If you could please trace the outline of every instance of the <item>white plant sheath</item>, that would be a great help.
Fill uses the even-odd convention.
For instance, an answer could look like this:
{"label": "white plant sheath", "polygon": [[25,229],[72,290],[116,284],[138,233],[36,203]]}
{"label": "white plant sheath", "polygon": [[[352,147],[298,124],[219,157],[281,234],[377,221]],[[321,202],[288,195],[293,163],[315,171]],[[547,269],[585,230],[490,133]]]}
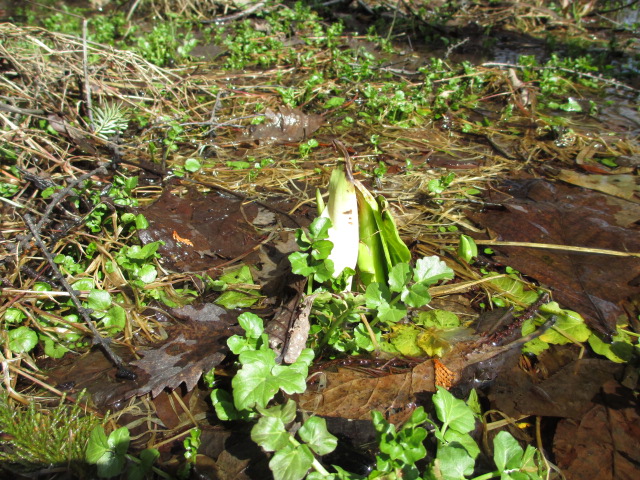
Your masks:
{"label": "white plant sheath", "polygon": [[[359,234],[358,207],[356,193],[352,175],[348,166],[346,173],[344,168],[336,167],[332,173],[329,185],[329,197],[328,204],[321,214],[330,218],[332,225],[328,232],[329,240],[334,244],[333,249],[329,257],[334,262],[334,277],[336,277],[347,267],[355,270],[357,264],[359,245]],[[347,290],[351,290],[353,278],[347,284]]]}

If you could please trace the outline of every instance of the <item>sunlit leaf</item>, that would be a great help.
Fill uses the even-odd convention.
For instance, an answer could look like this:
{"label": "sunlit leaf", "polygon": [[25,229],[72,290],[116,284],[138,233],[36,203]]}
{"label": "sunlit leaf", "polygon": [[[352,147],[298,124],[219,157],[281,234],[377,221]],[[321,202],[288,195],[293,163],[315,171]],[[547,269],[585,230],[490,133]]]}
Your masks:
{"label": "sunlit leaf", "polygon": [[298,433],[303,441],[307,443],[310,448],[318,455],[325,455],[333,451],[337,445],[337,438],[328,432],[325,418],[314,416],[308,419],[299,430]]}

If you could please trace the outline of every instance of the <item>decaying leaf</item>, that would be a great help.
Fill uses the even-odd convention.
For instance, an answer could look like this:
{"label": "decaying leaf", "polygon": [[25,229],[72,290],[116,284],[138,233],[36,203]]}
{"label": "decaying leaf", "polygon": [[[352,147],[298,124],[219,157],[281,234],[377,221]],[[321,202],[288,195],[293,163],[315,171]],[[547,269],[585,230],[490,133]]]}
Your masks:
{"label": "decaying leaf", "polygon": [[[504,193],[492,194],[490,201],[504,204],[505,210],[491,210],[468,215],[475,221],[488,229],[500,241],[525,242],[605,249],[621,252],[640,252],[640,230],[636,223],[640,218],[640,205],[595,192],[536,179],[526,179],[511,184],[511,189]],[[632,282],[640,273],[640,258],[532,248],[496,246],[500,254],[495,259],[534,278],[554,290],[554,299],[566,308],[576,311],[582,315],[589,326],[606,334],[614,333],[617,317],[626,314],[623,304],[640,291]]]}
{"label": "decaying leaf", "polygon": [[605,385],[598,401],[578,422],[566,419],[559,422],[553,444],[553,452],[558,466],[567,480],[598,479],[610,479],[631,480],[637,478],[640,459],[640,451],[637,447],[640,442],[640,419],[637,401],[632,391],[623,387],[615,381],[609,381]]}
{"label": "decaying leaf", "polygon": [[202,375],[220,363],[229,352],[225,342],[230,335],[242,333],[236,321],[237,313],[228,311],[211,303],[197,306],[187,306],[171,310],[172,315],[183,321],[166,328],[168,340],[160,345],[141,351],[142,359],[131,361],[130,365],[138,377],[135,381],[120,381],[114,378],[114,367],[106,361],[101,353],[96,351],[75,360],[71,367],[65,367],[52,373],[52,382],[63,384],[72,381],[75,389],[87,389],[96,405],[106,407],[130,398],[148,393],[155,397],[165,388],[172,390],[184,383],[188,391],[193,389]]}
{"label": "decaying leaf", "polygon": [[169,268],[178,272],[205,270],[249,253],[261,242],[261,237],[250,222],[259,217],[261,210],[267,210],[253,203],[243,204],[242,200],[231,195],[215,192],[201,194],[191,189],[182,197],[172,194],[168,188],[157,201],[141,211],[149,222],[149,228],[139,231],[140,240],[145,244],[156,241],[165,242],[158,250],[161,255],[161,262]]}
{"label": "decaying leaf", "polygon": [[640,203],[640,180],[637,175],[627,174],[608,175],[588,174],[580,174],[570,170],[561,170],[557,177],[561,180],[574,185],[598,191],[627,200]]}
{"label": "decaying leaf", "polygon": [[280,142],[299,142],[305,140],[323,124],[323,116],[314,114],[308,115],[299,110],[286,107],[280,107],[277,114],[268,108],[265,113],[265,122],[252,128],[248,136],[253,140],[256,140],[266,144]]}

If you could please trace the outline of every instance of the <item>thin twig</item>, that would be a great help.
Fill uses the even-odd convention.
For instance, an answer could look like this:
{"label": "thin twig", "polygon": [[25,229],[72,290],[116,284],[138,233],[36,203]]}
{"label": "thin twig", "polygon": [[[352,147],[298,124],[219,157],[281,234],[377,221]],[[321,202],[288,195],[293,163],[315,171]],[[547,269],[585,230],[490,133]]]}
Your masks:
{"label": "thin twig", "polygon": [[53,272],[56,279],[69,294],[70,298],[92,334],[92,343],[100,346],[107,357],[118,369],[117,377],[126,378],[134,378],[137,376],[125,367],[122,360],[111,348],[111,339],[102,337],[89,316],[91,310],[84,307],[80,301],[76,292],[67,281],[59,269],[47,247],[41,239],[39,231],[32,218],[29,214],[24,214],[24,221],[30,230],[37,245],[45,257]]}
{"label": "thin twig", "polygon": [[92,108],[91,89],[88,70],[88,60],[87,37],[87,20],[83,17],[82,24],[82,52],[83,66],[85,98],[90,126],[91,131],[95,132]]}
{"label": "thin twig", "polygon": [[249,15],[260,8],[264,6],[266,2],[260,1],[244,10],[235,14],[230,15],[223,17],[216,18],[209,20],[202,20],[201,23],[204,24],[209,24],[214,23],[219,24],[228,22],[236,20],[244,17]]}

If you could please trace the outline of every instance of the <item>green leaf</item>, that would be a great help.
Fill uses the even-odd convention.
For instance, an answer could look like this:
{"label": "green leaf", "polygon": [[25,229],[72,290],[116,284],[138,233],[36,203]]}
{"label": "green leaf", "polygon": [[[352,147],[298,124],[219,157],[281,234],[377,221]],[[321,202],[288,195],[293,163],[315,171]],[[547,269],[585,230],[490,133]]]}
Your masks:
{"label": "green leaf", "polygon": [[292,269],[292,273],[306,277],[312,274],[316,270],[316,266],[310,266],[308,262],[309,254],[304,253],[300,252],[293,252],[288,257],[291,264]]}
{"label": "green leaf", "polygon": [[441,260],[436,256],[429,256],[417,260],[414,270],[414,281],[418,283],[423,283],[427,285],[432,285],[444,279],[449,279],[453,278],[454,274],[453,270],[447,266],[445,262]]}
{"label": "green leaf", "polygon": [[85,455],[86,461],[91,464],[97,464],[105,453],[109,451],[110,447],[107,442],[107,438],[103,426],[96,426],[90,434]]}
{"label": "green leaf", "polygon": [[299,446],[288,445],[275,453],[269,462],[269,467],[273,474],[275,480],[300,480],[305,477],[306,473],[312,465],[314,458],[312,453],[307,445],[297,445]]}
{"label": "green leaf", "polygon": [[470,408],[461,400],[456,398],[448,391],[441,387],[437,387],[438,392],[434,395],[433,400],[438,418],[443,422],[442,432],[448,427],[456,431],[464,434],[472,431],[475,427],[475,418]]}
{"label": "green leaf", "polygon": [[39,292],[47,291],[51,291],[52,290],[51,285],[45,282],[35,282],[33,286],[33,290]]}
{"label": "green leaf", "polygon": [[112,432],[109,436],[107,440],[108,445],[118,454],[123,455],[127,452],[129,446],[130,440],[130,435],[129,431],[127,427],[120,427]]}
{"label": "green leaf", "polygon": [[146,260],[153,257],[160,245],[160,242],[151,242],[142,247],[136,245],[132,246],[125,250],[125,256],[130,259],[135,260]]}
{"label": "green leaf", "polygon": [[480,453],[480,449],[475,441],[471,435],[467,434],[463,434],[452,429],[448,429],[444,436],[444,440],[449,444],[455,444],[463,447],[471,457],[475,459]]}
{"label": "green leaf", "polygon": [[401,300],[409,307],[418,308],[422,307],[426,305],[431,301],[431,297],[428,286],[421,283],[415,283],[408,289],[405,288],[402,292],[401,296]]}
{"label": "green leaf", "polygon": [[[539,339],[545,342],[555,344],[564,344],[572,342],[574,340],[578,342],[583,342],[587,340],[591,334],[591,332],[584,322],[583,318],[577,313],[573,311],[557,308],[557,302],[551,302],[548,304],[541,306],[540,310],[544,312],[554,313],[559,317],[553,327],[540,336]],[[564,335],[560,332],[565,332],[571,339]]]}
{"label": "green leaf", "polygon": [[441,445],[438,449],[436,459],[434,463],[434,467],[439,473],[438,478],[444,480],[461,480],[472,474],[474,470],[475,461],[464,448],[451,445]]}
{"label": "green leaf", "polygon": [[474,239],[466,235],[461,235],[458,250],[458,256],[463,260],[469,264],[478,254],[478,249]]}
{"label": "green leaf", "polygon": [[108,291],[102,290],[94,290],[96,289],[90,291],[87,300],[87,304],[88,308],[98,311],[104,311],[108,310],[111,306],[111,296]]}
{"label": "green leaf", "polygon": [[106,314],[101,320],[104,326],[108,328],[112,333],[122,331],[126,324],[126,313],[124,309],[117,305],[109,309]]}
{"label": "green leaf", "polygon": [[31,329],[25,326],[20,326],[20,327],[10,330],[8,334],[9,344],[9,349],[14,353],[21,353],[30,351],[37,345],[38,339],[37,333]]}
{"label": "green leaf", "polygon": [[235,420],[240,418],[241,416],[234,405],[232,396],[227,391],[220,389],[214,389],[211,393],[210,397],[216,413],[216,416],[223,421]]}
{"label": "green leaf", "polygon": [[341,97],[332,97],[324,104],[323,108],[328,109],[329,109],[341,106],[345,101],[345,98]]}
{"label": "green leaf", "polygon": [[256,292],[252,291],[244,290],[242,291],[227,291],[223,293],[216,299],[214,303],[230,310],[237,308],[248,308],[255,304],[260,299],[260,295]]}
{"label": "green leaf", "polygon": [[268,452],[280,450],[289,444],[290,434],[286,431],[284,422],[279,418],[271,416],[262,416],[251,430],[251,436],[252,440]]}
{"label": "green leaf", "polygon": [[309,231],[314,241],[328,239],[328,231],[331,226],[331,222],[330,218],[326,217],[318,217],[309,225]]}
{"label": "green leaf", "polygon": [[299,430],[298,433],[301,439],[318,455],[325,455],[333,451],[337,445],[337,438],[328,432],[325,418],[314,416],[308,419]]}
{"label": "green leaf", "polygon": [[240,325],[244,330],[247,337],[256,339],[260,337],[264,331],[263,320],[258,316],[254,314],[249,312],[245,312],[238,317],[238,321]]}
{"label": "green leaf", "polygon": [[376,282],[371,282],[367,287],[365,292],[366,304],[368,308],[376,308],[382,305],[387,305],[391,301],[391,297],[389,289],[386,285]]}
{"label": "green leaf", "polygon": [[393,266],[389,274],[389,278],[388,282],[390,291],[395,292],[402,292],[405,286],[409,281],[411,277],[411,269],[409,265],[405,263],[400,263]]}
{"label": "green leaf", "polygon": [[420,406],[420,407],[416,408],[409,419],[403,424],[403,429],[412,428],[416,427],[422,424],[427,421],[428,417],[427,413],[424,411],[424,407]]}
{"label": "green leaf", "polygon": [[272,370],[275,365],[275,359],[276,355],[274,351],[270,350],[251,351],[249,350],[240,353],[240,361],[243,365],[234,377],[232,381],[234,404],[238,410],[243,410],[254,407],[256,405],[264,408],[279,390],[279,384],[272,374]]}
{"label": "green leaf", "polygon": [[460,321],[458,317],[455,313],[445,310],[435,309],[433,310],[419,312],[415,320],[415,322],[427,328],[432,327],[443,330],[457,328],[460,326]]}
{"label": "green leaf", "polygon": [[26,317],[23,311],[17,308],[11,307],[6,309],[4,313],[3,318],[6,323],[13,324],[21,323]]}
{"label": "green leaf", "polygon": [[513,437],[511,434],[505,431],[500,431],[494,438],[494,461],[500,473],[504,472],[507,470],[518,470],[522,465],[522,459],[524,451],[517,441]]}
{"label": "green leaf", "polygon": [[618,334],[612,337],[612,343],[607,343],[603,341],[594,333],[591,334],[588,340],[589,344],[594,351],[596,353],[604,356],[610,360],[617,363],[624,363],[629,361],[633,356],[633,351],[634,347],[631,343],[631,337],[625,332],[618,329]]}
{"label": "green leaf", "polygon": [[154,281],[157,277],[157,271],[154,265],[150,264],[146,264],[138,271],[137,276],[144,284],[148,284]]}
{"label": "green leaf", "polygon": [[294,366],[276,365],[272,368],[271,372],[279,388],[280,388],[288,394],[301,393],[305,392],[306,388],[306,367],[305,372],[301,372],[296,368],[291,368]]}
{"label": "green leaf", "polygon": [[197,159],[193,158],[190,158],[186,160],[184,165],[184,169],[189,172],[196,172],[201,169],[201,164]]}
{"label": "green leaf", "polygon": [[58,359],[63,357],[69,350],[66,346],[57,342],[51,338],[47,336],[41,336],[40,339],[44,343],[44,347],[45,355],[51,358]]}
{"label": "green leaf", "polygon": [[405,317],[407,313],[407,307],[403,304],[400,303],[394,306],[387,304],[380,305],[377,310],[377,318],[381,321],[387,323],[396,323],[400,321]]}
{"label": "green leaf", "polygon": [[[98,476],[105,478],[111,478],[121,473],[125,465],[126,459],[125,454],[128,447],[129,439],[129,433],[125,426],[115,431],[107,439],[102,426],[98,426],[91,432],[86,453],[86,458],[88,462],[97,466]],[[122,432],[123,428],[127,433]]]}
{"label": "green leaf", "polygon": [[91,290],[95,288],[95,286],[94,282],[92,278],[82,278],[73,283],[72,286],[74,290],[87,291]]}
{"label": "green leaf", "polygon": [[151,471],[153,463],[159,458],[160,452],[156,449],[146,449],[141,451],[139,457],[141,463],[130,466],[127,470],[127,480],[144,480]]}
{"label": "green leaf", "polygon": [[143,214],[137,214],[135,218],[135,221],[136,229],[140,230],[149,228],[149,223]]}
{"label": "green leaf", "polygon": [[296,402],[289,398],[286,403],[282,405],[278,405],[264,409],[258,407],[257,409],[260,414],[264,416],[269,416],[279,418],[286,425],[292,422],[295,418],[297,411],[297,406]]}
{"label": "green leaf", "polygon": [[333,249],[334,245],[330,240],[318,240],[313,243],[313,249],[311,255],[315,260],[322,260],[327,259],[330,255]]}

